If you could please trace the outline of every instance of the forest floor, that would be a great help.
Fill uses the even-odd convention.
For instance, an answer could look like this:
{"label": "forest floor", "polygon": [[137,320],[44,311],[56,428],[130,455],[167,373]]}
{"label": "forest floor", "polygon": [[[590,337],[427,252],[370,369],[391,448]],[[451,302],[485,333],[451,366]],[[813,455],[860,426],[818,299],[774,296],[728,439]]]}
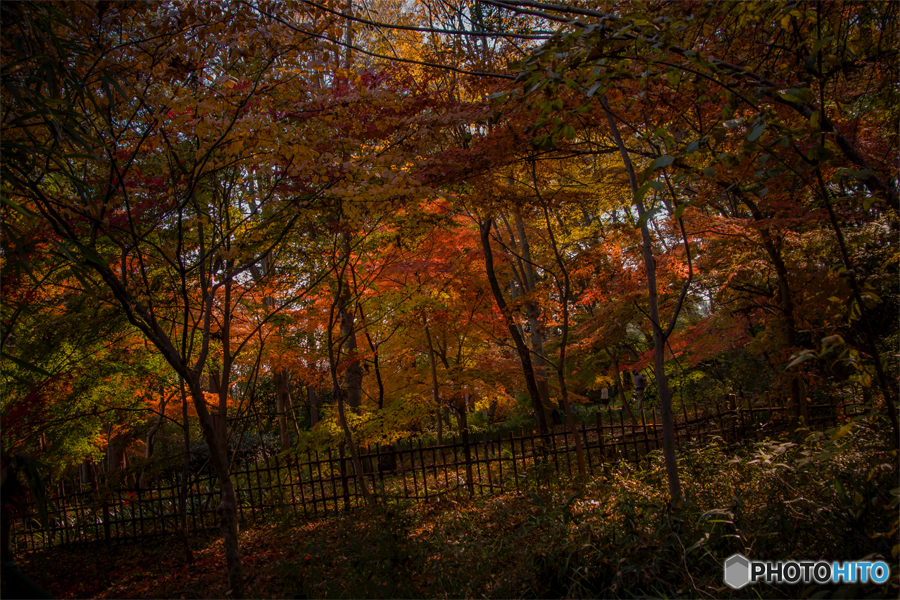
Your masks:
{"label": "forest floor", "polygon": [[[765,597],[899,597],[897,452],[883,435],[859,423],[851,429],[756,443],[735,450],[713,444],[686,449],[680,456],[680,473],[687,503],[679,509],[667,506],[668,488],[660,455],[648,469],[620,463],[580,486],[571,481],[533,479],[529,491],[468,500],[381,506],[318,520],[286,518],[243,527],[240,538],[246,597],[264,598],[319,597],[382,598],[479,597],[746,597],[748,593]],[[20,570],[58,598],[227,598],[221,540],[212,532],[191,537],[194,563],[186,564],[181,540],[171,537],[108,547],[101,544],[36,552],[17,559]],[[891,569],[891,580],[883,586],[753,586],[736,593],[722,583],[722,561],[736,551],[755,559],[886,560]]]}

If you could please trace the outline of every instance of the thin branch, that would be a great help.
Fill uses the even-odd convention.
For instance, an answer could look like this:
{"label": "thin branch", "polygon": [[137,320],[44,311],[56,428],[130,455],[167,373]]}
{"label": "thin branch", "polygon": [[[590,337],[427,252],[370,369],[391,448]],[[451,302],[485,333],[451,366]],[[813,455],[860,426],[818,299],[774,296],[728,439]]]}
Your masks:
{"label": "thin branch", "polygon": [[511,80],[515,80],[517,76],[497,73],[471,71],[447,65],[385,55],[369,51],[362,48],[322,34],[316,33],[295,25],[277,16],[253,6],[246,2],[242,2],[253,10],[281,23],[294,31],[344,47],[366,55],[390,61],[417,65],[446,70],[462,74],[483,77],[490,77]]}

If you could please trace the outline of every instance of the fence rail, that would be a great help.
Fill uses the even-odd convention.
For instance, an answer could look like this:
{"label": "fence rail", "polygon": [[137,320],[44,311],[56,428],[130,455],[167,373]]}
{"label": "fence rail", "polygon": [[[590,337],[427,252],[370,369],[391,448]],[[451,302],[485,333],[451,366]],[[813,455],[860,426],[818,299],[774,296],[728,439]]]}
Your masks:
{"label": "fence rail", "polygon": [[[423,446],[421,439],[364,449],[360,456],[366,488],[378,498],[423,500],[451,496],[459,498],[521,489],[527,478],[542,475],[573,476],[576,472],[574,435],[559,428],[546,435],[522,431],[500,436],[470,436],[466,441],[455,436],[441,445]],[[49,530],[42,530],[31,502],[12,523],[11,540],[14,551],[29,551],[44,547],[103,541],[137,540],[178,531],[181,483],[173,476],[154,481],[152,487],[111,489],[62,482],[47,491],[51,514]],[[317,517],[352,509],[364,502],[350,459],[342,447],[335,451],[310,451],[268,458],[249,468],[232,473],[238,504],[238,518],[243,523],[290,514]],[[592,424],[581,423],[578,430],[590,476],[614,462],[650,462],[649,452],[662,447],[662,429],[655,411],[635,411],[635,421],[626,418],[621,410],[599,410]],[[732,395],[710,410],[694,409],[691,415],[685,406],[675,420],[676,445],[692,440],[701,442],[717,436],[729,443],[757,437],[784,425],[787,408],[765,401],[743,405]],[[217,527],[218,487],[212,475],[202,475],[188,482],[186,500],[187,527],[194,532]],[[810,406],[811,425],[835,425],[848,418],[847,405]]]}

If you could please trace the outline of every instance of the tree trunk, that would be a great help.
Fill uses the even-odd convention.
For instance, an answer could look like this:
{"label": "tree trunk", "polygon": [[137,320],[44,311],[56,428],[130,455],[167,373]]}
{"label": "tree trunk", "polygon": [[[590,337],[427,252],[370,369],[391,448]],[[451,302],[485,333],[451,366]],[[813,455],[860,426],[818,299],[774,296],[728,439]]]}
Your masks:
{"label": "tree trunk", "polygon": [[375,500],[370,493],[364,479],[362,466],[357,445],[347,422],[343,398],[343,390],[337,389],[337,406],[338,410],[339,424],[344,434],[345,441],[350,451],[352,464],[354,465],[354,473],[358,488],[362,494],[366,502],[370,504]]}
{"label": "tree trunk", "polygon": [[[544,406],[551,407],[548,381],[547,364],[544,353],[544,343],[543,326],[540,320],[540,308],[537,303],[529,300],[525,302],[525,311],[529,321],[533,355],[533,362],[538,389]],[[535,291],[536,279],[529,243],[524,223],[519,213],[515,212],[515,220],[522,258],[522,269],[525,280],[526,292],[530,294]],[[561,404],[559,409],[564,410]]]}
{"label": "tree trunk", "polygon": [[146,488],[149,482],[150,470],[149,460],[153,457],[155,446],[155,439],[165,419],[165,409],[167,402],[164,388],[162,391],[162,399],[160,405],[160,414],[156,421],[147,434],[145,446],[145,459],[149,462],[142,471],[139,482],[140,488]]}
{"label": "tree trunk", "polygon": [[427,322],[425,315],[423,315],[423,324],[426,335],[429,352],[431,377],[432,379],[433,398],[436,407],[437,421],[437,442],[439,446],[443,446],[443,424],[441,403],[440,399],[436,366],[435,354],[429,328]]}
{"label": "tree trunk", "polygon": [[[338,299],[338,310],[340,322],[340,332],[344,341],[342,349],[343,354],[349,362],[344,374],[343,387],[345,391],[347,403],[354,412],[359,413],[361,405],[362,370],[359,360],[357,338],[354,328],[355,320],[355,311],[351,305],[350,298],[351,298],[349,281],[345,280],[341,288],[341,293]],[[351,259],[350,234],[345,231],[343,238],[342,260],[346,261],[348,266]]]}
{"label": "tree trunk", "polygon": [[361,320],[364,327],[364,332],[372,354],[372,362],[378,388],[377,406],[379,410],[383,409],[385,390],[381,372],[379,357],[378,345],[375,344],[368,330],[368,325],[363,308],[362,303],[359,303],[358,306]]}
{"label": "tree trunk", "polygon": [[520,358],[528,392],[531,399],[540,435],[545,435],[549,434],[547,411],[540,396],[533,368],[529,350],[525,344],[503,296],[494,270],[493,257],[490,242],[490,231],[493,225],[493,218],[487,218],[480,226],[481,240],[485,257],[486,273],[496,302],[503,316],[508,329],[513,339]]}
{"label": "tree trunk", "polygon": [[113,426],[109,425],[108,436],[109,442],[107,451],[108,455],[108,463],[107,467],[108,473],[113,473],[121,469],[124,465],[125,453],[125,449],[127,441],[127,434],[123,433],[118,433],[111,436]]}
{"label": "tree trunk", "polygon": [[228,597],[237,598],[243,597],[243,584],[238,539],[237,504],[233,483],[230,475],[226,449],[221,435],[207,407],[205,399],[198,380],[188,382],[190,393],[199,418],[202,434],[210,452],[210,460],[220,488],[220,501],[217,511],[224,548],[228,581],[231,588],[227,593]]}
{"label": "tree trunk", "polygon": [[469,433],[467,421],[467,413],[469,398],[469,394],[465,393],[461,396],[457,396],[456,401],[456,412],[458,428],[463,446],[466,469],[466,483],[470,496],[474,496],[474,483],[472,469],[471,451],[469,445]]}
{"label": "tree trunk", "polygon": [[[345,282],[340,275],[338,281],[338,293],[330,309],[327,331],[327,347],[329,362],[329,368],[332,382],[333,392],[337,404],[339,425],[343,433],[345,442],[351,454],[351,461],[354,467],[354,473],[358,488],[367,503],[373,503],[373,498],[366,485],[358,450],[346,417],[344,397],[347,392],[341,385],[338,376],[338,366],[335,354],[335,346],[332,333],[335,322],[335,312],[337,311],[341,320],[341,327],[342,333],[344,324],[343,317],[343,309],[346,305],[344,300],[350,295],[344,292]],[[347,254],[349,257],[349,238],[345,236]]]}
{"label": "tree trunk", "polygon": [[667,473],[668,485],[672,501],[676,506],[683,504],[683,497],[675,453],[674,426],[671,404],[672,400],[665,369],[665,360],[666,334],[661,325],[660,321],[656,275],[656,262],[653,255],[648,223],[645,217],[646,211],[642,201],[637,195],[638,189],[637,180],[632,162],[620,134],[607,100],[604,94],[601,99],[612,136],[618,148],[626,168],[635,205],[639,218],[643,223],[641,227],[642,251],[647,277],[647,284],[650,318],[653,329],[654,351],[654,365],[660,401],[663,436],[663,451]]}
{"label": "tree trunk", "polygon": [[[231,353],[231,302],[232,280],[226,280],[224,287],[224,296],[222,308],[222,372],[220,377],[218,371],[214,371],[218,392],[217,419],[205,418],[199,407],[197,410],[202,430],[211,451],[211,457],[220,485],[221,502],[217,510],[220,520],[220,528],[223,538],[229,584],[232,588],[230,597],[243,597],[243,578],[240,561],[238,533],[237,504],[233,483],[229,473],[227,422],[227,402],[230,383],[231,370],[234,358]],[[199,395],[202,404],[202,395],[198,382],[194,387]],[[210,439],[218,442],[216,446],[210,445]],[[226,262],[226,271],[232,267]]]}
{"label": "tree trunk", "polygon": [[[787,346],[791,348],[797,347],[797,338],[792,291],[790,287],[787,268],[780,251],[779,245],[773,237],[767,225],[761,224],[766,219],[756,203],[745,194],[737,192],[738,196],[749,209],[754,221],[761,223],[759,231],[764,247],[775,270],[778,287],[778,299],[781,305]],[[793,421],[797,420],[808,411],[799,376],[792,374],[790,385],[791,394],[790,411]]]}
{"label": "tree trunk", "polygon": [[[816,170],[817,176],[831,224],[836,236],[841,254],[843,264],[848,273],[852,291],[864,326],[864,330],[869,351],[872,356],[877,378],[884,398],[886,413],[893,430],[895,442],[900,441],[900,422],[898,418],[894,398],[896,386],[896,378],[891,382],[884,370],[874,331],[869,318],[869,312],[863,299],[860,287],[842,231],[831,202],[828,190],[822,177],[821,171],[817,165]],[[894,199],[896,202],[896,194],[894,190]]]}
{"label": "tree trunk", "polygon": [[307,395],[310,423],[310,428],[314,427],[319,422],[318,407],[318,398],[316,390],[314,386],[308,384],[307,389]]}
{"label": "tree trunk", "polygon": [[[218,443],[223,446],[226,446],[226,430],[224,420],[216,406],[210,414],[211,416],[211,422],[215,433],[218,439]],[[209,390],[210,394],[220,395],[220,371],[215,367],[208,368]]]}
{"label": "tree trunk", "polygon": [[632,423],[637,423],[636,417],[631,408],[628,402],[620,372],[618,358],[618,346],[615,351],[611,352],[607,349],[607,351],[613,362],[616,386],[622,403],[623,410]]}
{"label": "tree trunk", "polygon": [[[560,403],[567,420],[570,434],[574,436],[579,474],[584,478],[587,474],[586,466],[581,437],[578,435],[568,398],[568,392],[565,374],[565,367],[569,328],[569,316],[568,303],[571,287],[569,274],[556,242],[549,217],[549,212],[544,205],[544,214],[549,237],[556,261],[563,275],[563,285],[560,286],[557,278],[557,289],[562,305],[562,333],[559,345],[559,355],[556,367],[558,380],[560,387]],[[536,168],[532,161],[536,192],[538,187]],[[598,435],[602,435],[602,431],[598,431]]]}
{"label": "tree trunk", "polygon": [[287,419],[287,413],[291,406],[290,389],[290,372],[284,369],[277,369],[274,374],[276,405],[281,450],[285,450],[290,447],[289,433]]}
{"label": "tree trunk", "polygon": [[185,560],[186,564],[193,564],[194,558],[187,536],[187,506],[188,486],[190,478],[190,433],[188,413],[188,402],[184,379],[180,377],[180,391],[182,403],[182,422],[184,438],[182,460],[182,468],[179,501],[180,533],[182,540]]}
{"label": "tree trunk", "polygon": [[89,459],[79,466],[79,481],[82,486],[87,485],[93,482],[94,478],[93,477],[94,471]]}

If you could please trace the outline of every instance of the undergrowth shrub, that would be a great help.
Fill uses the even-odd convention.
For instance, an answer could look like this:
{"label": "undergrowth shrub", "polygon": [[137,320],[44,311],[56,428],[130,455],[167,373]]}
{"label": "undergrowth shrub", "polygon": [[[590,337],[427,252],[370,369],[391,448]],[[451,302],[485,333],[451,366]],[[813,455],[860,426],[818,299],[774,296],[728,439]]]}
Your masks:
{"label": "undergrowth shrub", "polygon": [[[566,483],[550,484],[544,474],[538,474],[524,492],[483,499],[427,505],[403,504],[377,508],[340,518],[339,544],[310,540],[306,555],[315,557],[316,570],[297,564],[293,575],[285,570],[285,581],[304,579],[309,597],[642,597],[898,597],[897,533],[898,523],[897,452],[887,437],[861,422],[825,433],[798,432],[793,439],[763,441],[732,449],[718,441],[681,448],[679,464],[686,501],[682,508],[670,507],[662,455],[653,455],[649,468],[623,464],[607,465],[582,487]],[[851,586],[754,585],[736,592],[722,584],[722,561],[737,551],[752,559],[887,560],[893,576],[888,585]]]}

